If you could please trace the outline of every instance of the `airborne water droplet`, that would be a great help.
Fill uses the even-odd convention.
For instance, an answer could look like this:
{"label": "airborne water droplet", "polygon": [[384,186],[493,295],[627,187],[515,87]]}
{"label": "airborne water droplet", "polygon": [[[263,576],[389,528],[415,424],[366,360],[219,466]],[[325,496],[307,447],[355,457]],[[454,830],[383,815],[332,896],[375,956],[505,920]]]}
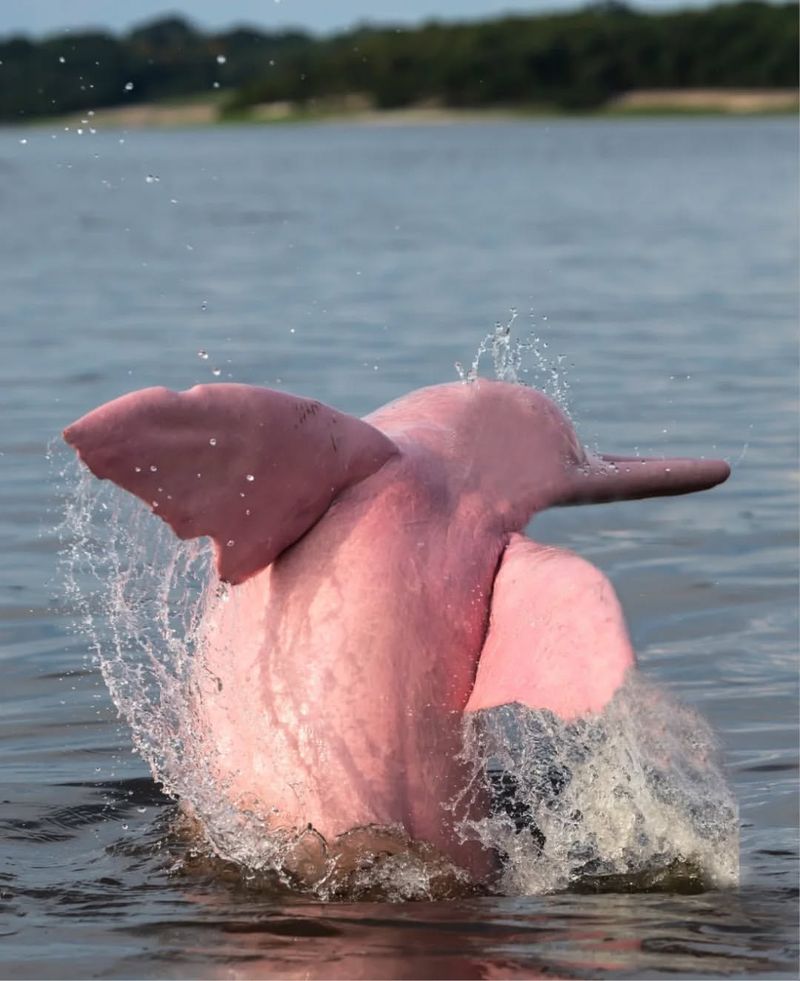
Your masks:
{"label": "airborne water droplet", "polygon": [[128,92],[132,91],[134,87],[134,83],[130,81],[124,85],[124,91]]}
{"label": "airborne water droplet", "polygon": [[214,436],[209,439],[209,443],[212,447],[217,445],[217,440]]}
{"label": "airborne water droplet", "polygon": [[158,467],[155,465],[150,465],[149,470],[154,473],[158,471]]}
{"label": "airborne water droplet", "polygon": [[225,55],[220,54],[216,56],[216,60],[218,64],[223,65],[226,63],[227,59]]}
{"label": "airborne water droplet", "polygon": [[207,360],[209,356],[208,352],[206,350],[202,349],[197,352],[197,356],[203,360]]}
{"label": "airborne water droplet", "polygon": [[148,174],[145,179],[147,184],[151,184],[158,183],[161,179],[156,175]]}
{"label": "airborne water droplet", "polygon": [[255,478],[253,474],[247,474],[246,476],[246,480],[250,482],[254,482]]}

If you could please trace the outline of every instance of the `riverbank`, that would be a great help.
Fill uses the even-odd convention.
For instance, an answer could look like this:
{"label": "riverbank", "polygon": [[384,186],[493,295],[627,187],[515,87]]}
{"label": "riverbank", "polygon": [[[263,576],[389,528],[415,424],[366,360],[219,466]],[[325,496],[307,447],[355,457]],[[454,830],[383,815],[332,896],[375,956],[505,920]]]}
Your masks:
{"label": "riverbank", "polygon": [[[210,97],[160,103],[147,103],[105,108],[59,118],[57,122],[66,126],[90,125],[94,127],[123,129],[201,127],[230,122],[260,124],[345,122],[369,126],[392,126],[447,125],[541,116],[563,116],[568,114],[554,106],[540,105],[512,109],[494,108],[471,108],[459,109],[430,104],[387,110],[374,108],[363,98],[355,96],[332,100],[318,100],[305,106],[287,102],[265,103],[235,114],[226,114],[220,94]],[[800,109],[800,98],[795,90],[702,89],[680,90],[634,90],[610,101],[595,111],[578,113],[574,115],[656,116],[675,115],[752,115],[793,113]]]}
{"label": "riverbank", "polygon": [[618,113],[650,113],[654,114],[695,113],[747,115],[797,112],[800,107],[800,96],[797,90],[785,89],[668,89],[664,90],[640,90],[629,92],[610,101],[606,106],[606,111]]}

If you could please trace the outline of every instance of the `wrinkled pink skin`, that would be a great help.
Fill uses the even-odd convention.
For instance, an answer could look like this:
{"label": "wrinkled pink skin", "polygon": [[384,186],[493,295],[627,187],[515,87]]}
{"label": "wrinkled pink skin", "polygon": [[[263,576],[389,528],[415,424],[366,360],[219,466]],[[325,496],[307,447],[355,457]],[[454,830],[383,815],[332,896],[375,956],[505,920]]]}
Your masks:
{"label": "wrinkled pink skin", "polygon": [[465,785],[466,773],[458,757],[463,713],[512,702],[551,710],[566,721],[603,710],[635,660],[614,590],[599,570],[569,552],[537,545],[519,534],[535,512],[549,506],[688,492],[714,486],[729,475],[725,462],[588,457],[563,413],[539,392],[519,386],[483,380],[421,389],[360,420],[282,393],[236,385],[199,386],[183,394],[153,388],[118,399],[69,426],[64,436],[98,477],[111,479],[144,500],[182,537],[213,536],[220,576],[235,585],[227,602],[211,603],[204,628],[204,647],[198,675],[201,725],[229,797],[281,829],[312,825],[328,839],[361,825],[402,825],[412,838],[432,843],[479,878],[489,869],[489,857],[477,844],[460,842],[445,804]]}

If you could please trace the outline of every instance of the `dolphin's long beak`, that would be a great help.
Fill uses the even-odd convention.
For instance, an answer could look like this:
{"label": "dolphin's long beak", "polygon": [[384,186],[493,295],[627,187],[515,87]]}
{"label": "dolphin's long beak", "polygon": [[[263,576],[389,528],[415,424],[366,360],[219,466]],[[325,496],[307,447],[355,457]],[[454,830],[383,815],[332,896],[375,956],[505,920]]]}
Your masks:
{"label": "dolphin's long beak", "polygon": [[708,489],[725,481],[730,474],[730,467],[725,461],[687,458],[650,458],[589,454],[584,465],[576,468],[570,480],[567,494],[557,502],[563,505],[600,503],[660,496],[679,495]]}

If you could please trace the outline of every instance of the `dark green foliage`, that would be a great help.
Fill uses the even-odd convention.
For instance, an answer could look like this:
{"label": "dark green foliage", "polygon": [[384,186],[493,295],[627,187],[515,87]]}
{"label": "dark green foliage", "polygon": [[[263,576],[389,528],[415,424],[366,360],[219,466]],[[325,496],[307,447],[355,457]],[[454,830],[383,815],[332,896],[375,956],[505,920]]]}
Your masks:
{"label": "dark green foliage", "polygon": [[454,107],[551,106],[567,110],[596,108],[617,94],[640,88],[790,88],[798,85],[798,16],[793,3],[772,4],[750,0],[706,9],[657,14],[645,13],[613,0],[606,0],[572,13],[514,16],[473,24],[429,23],[415,29],[363,26],[332,38],[317,39],[298,31],[268,34],[247,27],[207,36],[179,17],[168,17],[144,26],[119,39],[103,33],[67,34],[37,42],[15,37],[0,41],[0,119],[13,120],[130,102],[207,94],[217,81],[228,94],[226,110],[233,114],[261,102],[287,101],[306,107],[316,100],[358,94],[383,109],[429,102]]}
{"label": "dark green foliage", "polygon": [[723,5],[708,10],[656,15],[641,13],[617,2],[604,2],[570,14],[511,17],[475,24],[446,25],[431,23],[416,29],[360,29],[327,41],[319,41],[289,57],[248,84],[228,102],[232,111],[258,102],[289,101],[305,103],[313,99],[352,93],[367,95],[378,108],[403,107],[427,101],[455,107],[549,105],[564,109],[592,109],[623,92],[640,88],[719,87],[793,87],[797,85],[798,18],[794,5],[751,2]]}
{"label": "dark green foliage", "polygon": [[[209,94],[215,81],[226,89],[236,88],[263,74],[270,61],[315,44],[309,35],[294,30],[270,35],[243,28],[215,35],[205,35],[180,18],[170,16],[134,30],[124,39],[101,33],[64,34],[38,42],[19,37],[0,39],[0,120],[11,121],[120,104]],[[219,55],[225,58],[223,65],[216,61]]]}

